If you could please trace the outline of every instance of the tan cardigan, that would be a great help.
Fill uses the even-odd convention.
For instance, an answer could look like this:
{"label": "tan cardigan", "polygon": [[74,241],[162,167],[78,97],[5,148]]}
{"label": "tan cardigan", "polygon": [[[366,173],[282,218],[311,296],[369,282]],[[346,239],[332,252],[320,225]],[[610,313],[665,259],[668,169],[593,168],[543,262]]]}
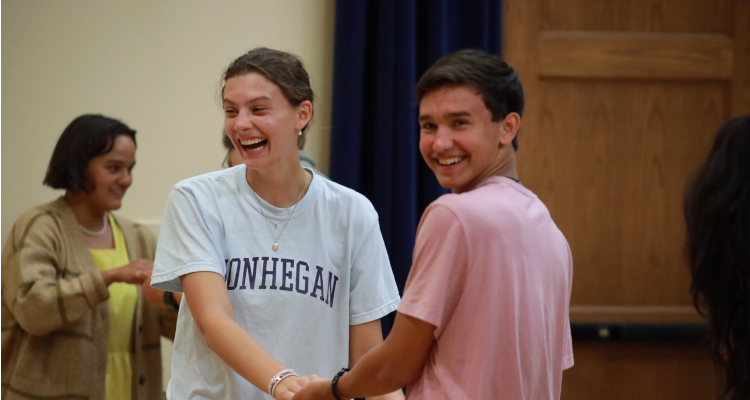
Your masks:
{"label": "tan cardigan", "polygon": [[[104,399],[108,333],[108,291],[88,249],[72,211],[64,198],[30,209],[16,221],[2,253],[2,400],[31,399]],[[160,348],[160,336],[174,337],[175,316],[160,312],[144,299],[138,286],[138,297],[133,329],[133,400],[163,399]],[[130,260],[154,259],[156,240],[146,228],[129,222],[122,218],[115,218],[123,232]]]}

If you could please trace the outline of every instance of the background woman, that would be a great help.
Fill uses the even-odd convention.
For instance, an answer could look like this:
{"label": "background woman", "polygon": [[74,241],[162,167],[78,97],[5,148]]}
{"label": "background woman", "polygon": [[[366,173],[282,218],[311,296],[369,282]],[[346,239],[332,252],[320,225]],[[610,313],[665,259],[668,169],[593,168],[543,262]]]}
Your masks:
{"label": "background woman", "polygon": [[357,359],[382,340],[379,318],[396,309],[399,297],[380,232],[377,215],[369,201],[357,193],[318,176],[301,166],[298,151],[313,114],[313,94],[307,73],[296,55],[260,47],[238,58],[224,71],[222,93],[226,133],[245,164],[185,180],[173,186],[163,218],[152,284],[168,291],[184,291],[173,354],[172,375],[168,389],[170,398],[231,398],[266,399],[264,392],[286,400],[310,378],[293,375],[287,367],[302,375],[321,374],[330,375]]}
{"label": "background woman", "polygon": [[688,234],[687,249],[692,277],[691,290],[697,310],[708,319],[710,328],[710,343],[713,359],[725,369],[725,385],[721,398],[735,400],[750,398],[750,115],[729,120],[718,132],[709,156],[686,190],[684,209]]}
{"label": "background woman", "polygon": [[17,220],[6,242],[2,256],[2,399],[34,398],[141,399],[163,398],[159,344],[161,335],[173,337],[175,320],[161,316],[150,303],[144,301],[138,287],[150,274],[156,241],[147,229],[109,213],[120,208],[123,196],[132,182],[132,169],[135,164],[135,131],[119,121],[99,115],[82,115],[70,123],[57,142],[44,181],[46,185],[66,191],[64,196],[52,202],[32,208]]}

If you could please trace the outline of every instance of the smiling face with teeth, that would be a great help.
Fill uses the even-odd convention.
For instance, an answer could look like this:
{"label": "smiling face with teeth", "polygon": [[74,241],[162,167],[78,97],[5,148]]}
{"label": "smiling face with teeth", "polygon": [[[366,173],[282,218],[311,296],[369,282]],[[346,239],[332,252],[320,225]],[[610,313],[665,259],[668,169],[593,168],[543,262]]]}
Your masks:
{"label": "smiling face with teeth", "polygon": [[426,163],[432,170],[441,185],[455,193],[460,193],[470,190],[490,176],[502,175],[515,177],[515,154],[511,144],[520,123],[520,118],[516,112],[509,113],[504,119],[494,122],[481,94],[477,89],[468,85],[444,85],[428,92],[421,99],[419,112],[420,134],[420,151]]}
{"label": "smiling face with teeth", "polygon": [[262,169],[282,163],[291,163],[287,165],[299,167],[297,132],[308,123],[312,114],[312,104],[306,100],[296,107],[291,106],[277,85],[259,73],[249,73],[233,77],[227,80],[223,89],[223,105],[225,116],[225,131],[249,169]]}

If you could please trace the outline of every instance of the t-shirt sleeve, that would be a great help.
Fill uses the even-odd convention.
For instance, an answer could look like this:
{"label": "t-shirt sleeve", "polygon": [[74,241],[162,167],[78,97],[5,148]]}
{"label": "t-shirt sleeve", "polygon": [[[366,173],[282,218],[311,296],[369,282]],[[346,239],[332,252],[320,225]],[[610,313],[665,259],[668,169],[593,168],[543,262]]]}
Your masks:
{"label": "t-shirt sleeve", "polygon": [[565,333],[564,348],[565,353],[563,358],[562,369],[564,370],[573,367],[574,363],[574,359],[572,346],[572,342],[571,331],[569,321],[567,321]]}
{"label": "t-shirt sleeve", "polygon": [[153,287],[174,292],[183,292],[179,277],[193,272],[206,271],[214,272],[224,275],[225,267],[223,253],[215,234],[216,229],[211,229],[210,225],[217,225],[219,219],[210,208],[200,204],[192,191],[183,187],[173,187],[170,193],[163,217],[159,237],[154,264],[154,268],[151,283]]}
{"label": "t-shirt sleeve", "polygon": [[351,272],[349,318],[349,325],[357,325],[376,320],[396,310],[399,304],[400,298],[382,236],[379,228],[379,224],[375,223],[366,234],[354,257]]}
{"label": "t-shirt sleeve", "polygon": [[573,264],[572,255],[569,245],[568,248],[568,298],[566,310],[567,312],[565,320],[566,322],[565,330],[564,351],[562,370],[563,370],[573,367],[574,361],[572,339],[569,316],[569,310],[570,298],[572,290],[572,272]]}
{"label": "t-shirt sleeve", "polygon": [[468,263],[466,250],[467,246],[465,234],[460,222],[454,213],[444,206],[433,204],[425,211],[417,233],[412,267],[404,291],[403,299],[398,309],[400,313],[419,319],[436,326],[435,335],[440,336],[460,297],[465,280]]}

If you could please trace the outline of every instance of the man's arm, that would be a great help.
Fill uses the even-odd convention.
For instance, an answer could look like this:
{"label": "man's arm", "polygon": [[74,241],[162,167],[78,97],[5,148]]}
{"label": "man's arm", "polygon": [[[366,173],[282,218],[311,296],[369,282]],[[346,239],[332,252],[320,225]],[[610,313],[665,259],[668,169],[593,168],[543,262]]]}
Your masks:
{"label": "man's arm", "polygon": [[[435,341],[434,334],[435,326],[421,320],[397,312],[393,329],[384,342],[374,347],[359,360],[351,371],[343,375],[338,382],[338,391],[341,398],[366,397],[375,396],[393,392],[414,382],[420,375],[428,355]],[[331,379],[313,381],[295,394],[294,400],[304,400],[308,399],[325,400],[334,399],[331,389]]]}
{"label": "man's arm", "polygon": [[[379,319],[363,324],[350,326],[350,335],[349,350],[350,366],[355,366],[366,353],[378,345],[383,343],[381,323]],[[369,400],[404,400],[403,391],[399,389],[389,394],[375,397],[370,397]]]}

